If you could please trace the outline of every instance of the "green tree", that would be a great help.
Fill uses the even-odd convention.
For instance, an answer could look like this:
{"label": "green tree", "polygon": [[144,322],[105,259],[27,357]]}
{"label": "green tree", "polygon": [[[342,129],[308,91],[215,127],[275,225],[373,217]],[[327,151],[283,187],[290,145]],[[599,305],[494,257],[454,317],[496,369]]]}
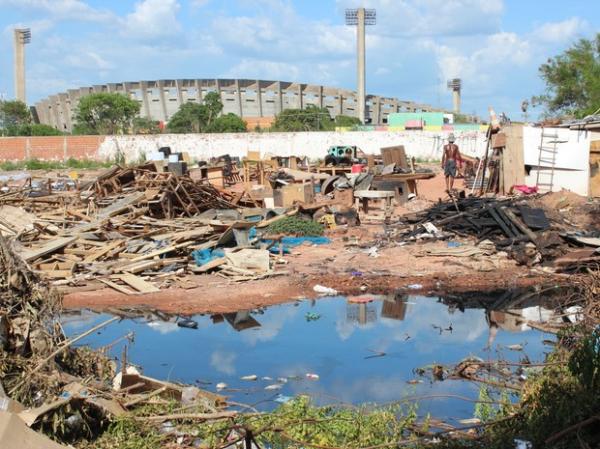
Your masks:
{"label": "green tree", "polygon": [[188,102],[180,106],[179,110],[171,117],[167,125],[168,131],[174,133],[181,133],[202,132],[206,127],[208,119],[208,113],[206,105]]}
{"label": "green tree", "polygon": [[332,129],[334,125],[328,110],[325,108],[320,108],[313,105],[309,105],[304,109],[287,109],[278,114],[273,122],[272,129],[276,131],[288,132],[305,131],[323,131]]}
{"label": "green tree", "polygon": [[546,94],[534,98],[534,103],[540,103],[544,105],[550,115],[583,117],[597,111],[600,107],[600,32],[592,39],[581,39],[561,54],[549,59],[546,63],[541,65],[539,69],[542,78],[546,84]]}
{"label": "green tree", "polygon": [[139,114],[140,104],[136,101],[124,95],[116,93],[95,93],[81,98],[75,113],[75,129],[77,133],[83,132],[93,134],[106,134],[125,133],[132,125],[133,119]]}
{"label": "green tree", "polygon": [[247,132],[247,123],[238,116],[232,113],[228,113],[215,119],[210,125],[206,127],[206,132],[213,133],[232,133]]}
{"label": "green tree", "polygon": [[0,116],[2,128],[7,128],[11,126],[19,126],[31,123],[32,119],[31,114],[26,104],[17,100],[11,101],[0,101]]}
{"label": "green tree", "polygon": [[356,117],[352,117],[344,115],[338,115],[335,119],[335,126],[338,127],[352,127],[357,126],[361,124],[360,120]]}
{"label": "green tree", "polygon": [[204,98],[203,102],[206,112],[206,126],[210,126],[214,120],[218,118],[222,111],[224,107],[218,92],[209,92]]}
{"label": "green tree", "polygon": [[161,130],[159,125],[159,121],[151,119],[147,117],[137,117],[133,119],[132,126],[132,130],[134,134],[160,134]]}
{"label": "green tree", "polygon": [[17,127],[13,127],[14,133],[8,135],[23,136],[59,136],[64,134],[62,132],[48,125],[42,124],[24,124]]}
{"label": "green tree", "polygon": [[246,131],[246,124],[241,118],[231,113],[224,116],[220,115],[223,109],[223,104],[219,95],[217,92],[209,92],[204,98],[202,104],[188,102],[180,106],[179,110],[172,116],[167,125],[168,131],[173,133],[212,132],[242,132]]}

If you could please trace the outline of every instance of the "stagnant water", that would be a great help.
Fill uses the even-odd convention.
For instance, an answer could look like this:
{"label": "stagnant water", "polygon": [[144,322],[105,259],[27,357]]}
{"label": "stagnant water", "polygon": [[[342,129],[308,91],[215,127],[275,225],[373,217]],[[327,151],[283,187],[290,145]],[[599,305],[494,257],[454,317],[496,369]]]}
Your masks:
{"label": "stagnant water", "polygon": [[[115,323],[82,341],[93,347],[103,347],[133,330],[135,341],[129,344],[129,361],[142,367],[145,375],[192,384],[215,392],[219,383],[228,384],[222,393],[234,400],[266,409],[276,406],[277,400],[303,393],[311,395],[318,403],[387,403],[409,396],[459,395],[477,399],[480,385],[460,380],[433,381],[430,376],[418,376],[413,370],[435,364],[453,364],[468,356],[477,356],[483,359],[519,361],[526,355],[531,361],[542,360],[551,347],[547,342],[555,336],[534,330],[523,323],[527,320],[541,322],[555,319],[548,299],[523,292],[497,292],[490,295],[472,295],[468,298],[445,298],[393,295],[382,296],[364,295],[375,300],[367,303],[353,302],[364,298],[331,298],[314,301],[304,300],[258,310],[222,315],[202,315],[191,317],[199,324],[197,329],[179,328],[176,316],[166,321],[153,317],[128,319]],[[455,398],[432,398],[419,401],[418,415],[429,413],[438,418],[452,420],[473,416],[474,404]],[[110,316],[84,311],[65,315],[63,323],[67,334],[75,336]],[[125,341],[112,346],[111,354],[118,358]],[[241,380],[250,375],[259,376],[257,381]],[[306,374],[317,374],[319,379],[310,379]],[[268,385],[280,385],[273,390],[265,389]],[[514,345],[522,345],[522,351],[516,350]]]}

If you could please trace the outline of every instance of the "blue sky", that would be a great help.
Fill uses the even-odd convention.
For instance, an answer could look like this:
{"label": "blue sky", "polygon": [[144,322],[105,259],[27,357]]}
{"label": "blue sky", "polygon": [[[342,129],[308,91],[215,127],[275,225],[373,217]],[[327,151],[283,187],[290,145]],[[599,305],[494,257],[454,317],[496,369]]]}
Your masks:
{"label": "blue sky", "polygon": [[542,92],[544,87],[538,76],[539,65],[580,38],[593,36],[600,28],[600,1],[594,0],[360,0],[0,0],[0,93],[11,99],[14,95],[12,73],[12,29],[16,26],[29,26],[32,30],[32,42],[27,48],[27,96],[30,103],[70,88],[113,82],[167,78],[242,78],[280,80],[329,85],[355,89],[355,30],[344,25],[344,8],[360,6],[377,9],[378,24],[367,29],[367,92],[451,108],[451,94],[444,85],[449,77],[463,78],[463,111],[487,116],[488,105],[520,119],[520,102]]}

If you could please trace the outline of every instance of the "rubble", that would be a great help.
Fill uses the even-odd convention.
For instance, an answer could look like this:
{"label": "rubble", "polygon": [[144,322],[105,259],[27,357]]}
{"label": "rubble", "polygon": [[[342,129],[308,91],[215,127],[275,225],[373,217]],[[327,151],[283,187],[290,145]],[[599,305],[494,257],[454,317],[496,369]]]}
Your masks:
{"label": "rubble", "polygon": [[450,201],[440,202],[423,211],[405,215],[390,232],[391,239],[401,242],[412,242],[425,239],[446,239],[452,235],[468,238],[474,238],[478,247],[483,242],[487,242],[487,248],[481,249],[471,246],[470,248],[424,249],[421,255],[453,256],[490,255],[490,242],[496,250],[505,252],[519,263],[530,266],[542,262],[550,262],[568,253],[574,246],[589,245],[594,246],[598,240],[594,238],[575,238],[572,233],[582,231],[574,224],[568,224],[548,217],[544,208],[533,207],[540,196],[529,197],[480,197],[458,198],[451,197]]}

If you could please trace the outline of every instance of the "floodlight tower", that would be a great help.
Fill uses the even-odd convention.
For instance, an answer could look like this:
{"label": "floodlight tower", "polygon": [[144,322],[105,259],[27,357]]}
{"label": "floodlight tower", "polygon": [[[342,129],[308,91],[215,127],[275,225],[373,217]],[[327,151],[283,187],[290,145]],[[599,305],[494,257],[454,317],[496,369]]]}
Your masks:
{"label": "floodlight tower", "polygon": [[29,28],[22,29],[14,29],[14,49],[15,53],[14,68],[14,75],[15,99],[26,103],[25,74],[25,45],[31,43],[31,32]]}
{"label": "floodlight tower", "polygon": [[448,89],[452,90],[453,94],[453,110],[455,114],[460,114],[461,98],[461,87],[462,83],[460,78],[455,78],[447,81],[447,85]]}
{"label": "floodlight tower", "polygon": [[366,25],[376,25],[376,9],[371,9],[360,8],[356,9],[346,9],[345,13],[346,25],[357,25],[357,77],[358,117],[361,123],[365,124],[366,94],[366,68],[365,29]]}

